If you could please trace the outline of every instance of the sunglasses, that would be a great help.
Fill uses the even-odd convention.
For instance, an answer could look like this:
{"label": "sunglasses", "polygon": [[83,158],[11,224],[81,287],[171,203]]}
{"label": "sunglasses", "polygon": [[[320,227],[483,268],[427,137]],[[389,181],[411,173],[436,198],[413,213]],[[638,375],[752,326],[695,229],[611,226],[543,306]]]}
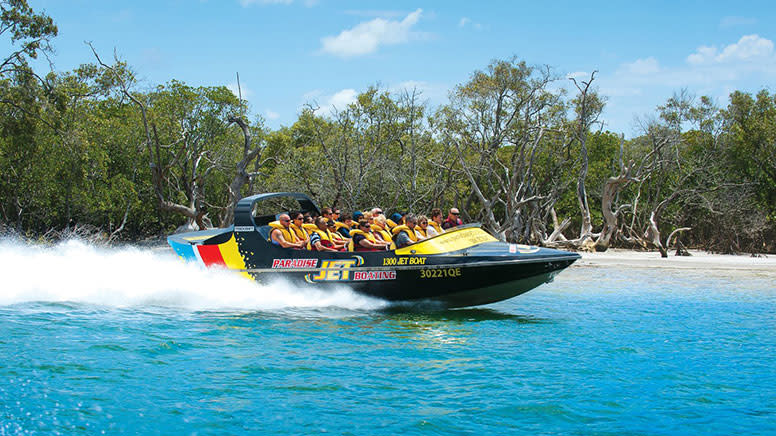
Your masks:
{"label": "sunglasses", "polygon": [[279,221],[284,222],[289,222],[292,220],[288,219],[282,219]]}
{"label": "sunglasses", "polygon": [[452,213],[452,215],[453,215],[457,216],[461,214],[459,213]]}

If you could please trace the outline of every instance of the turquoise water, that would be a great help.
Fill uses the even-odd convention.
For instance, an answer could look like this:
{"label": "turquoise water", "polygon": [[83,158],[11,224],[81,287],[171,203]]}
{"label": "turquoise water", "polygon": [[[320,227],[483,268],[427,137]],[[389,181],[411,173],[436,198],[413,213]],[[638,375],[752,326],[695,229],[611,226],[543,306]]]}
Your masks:
{"label": "turquoise water", "polygon": [[329,295],[280,283],[261,287],[215,271],[202,271],[179,263],[170,256],[139,249],[98,249],[75,241],[45,250],[7,241],[0,243],[0,398],[0,434],[246,434],[360,434],[772,434],[776,433],[776,288],[772,275],[576,266],[559,275],[554,282],[511,300],[477,309],[415,313],[341,290]]}

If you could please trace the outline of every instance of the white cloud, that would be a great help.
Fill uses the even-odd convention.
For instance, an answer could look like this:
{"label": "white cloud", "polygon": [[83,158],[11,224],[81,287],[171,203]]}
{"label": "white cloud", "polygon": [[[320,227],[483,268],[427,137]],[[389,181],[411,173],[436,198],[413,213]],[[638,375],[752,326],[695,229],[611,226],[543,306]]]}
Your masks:
{"label": "white cloud", "polygon": [[748,17],[734,16],[726,16],[721,19],[719,27],[722,28],[728,28],[742,26],[749,26],[753,25],[757,23],[757,19]]}
{"label": "white cloud", "polygon": [[312,106],[318,106],[317,113],[323,115],[329,115],[335,110],[342,110],[355,101],[358,94],[356,90],[349,88],[343,89],[331,95],[323,95],[320,90],[311,91],[303,95],[303,99],[306,103],[312,100],[314,104]]}
{"label": "white cloud", "polygon": [[273,111],[269,109],[266,109],[265,114],[265,115],[268,120],[275,120],[279,118],[280,116],[278,113]]}
{"label": "white cloud", "polygon": [[239,90],[237,82],[232,82],[227,85],[227,88],[237,97],[239,97],[241,92],[242,98],[243,99],[248,101],[253,94],[253,91],[247,87],[245,83],[240,83]]}
{"label": "white cloud", "polygon": [[744,61],[756,61],[769,60],[773,61],[774,57],[774,44],[772,41],[754,34],[743,36],[738,42],[725,46],[721,51],[713,46],[702,46],[698,48],[696,52],[687,57],[687,62],[694,65],[735,62]]}
{"label": "white cloud", "polygon": [[463,28],[468,26],[476,30],[482,30],[483,27],[481,23],[475,22],[473,22],[470,18],[466,17],[462,17],[459,21],[458,26],[459,28]]}
{"label": "white cloud", "polygon": [[581,79],[588,78],[590,77],[590,73],[582,71],[578,71],[574,72],[568,73],[566,75],[567,80],[572,78],[577,79]]}
{"label": "white cloud", "polygon": [[263,5],[286,4],[291,4],[294,0],[240,0],[240,4],[244,7],[247,7],[256,4]]}
{"label": "white cloud", "polygon": [[322,51],[344,58],[374,53],[381,46],[405,43],[418,36],[411,31],[413,26],[419,21],[423,9],[418,9],[409,14],[401,21],[388,20],[380,18],[358,24],[354,28],[342,31],[338,36],[328,36],[321,39],[322,45]]}
{"label": "white cloud", "polygon": [[656,58],[652,57],[647,57],[649,58],[637,59],[636,61],[622,65],[620,69],[622,73],[641,75],[645,75],[657,73],[662,71]]}

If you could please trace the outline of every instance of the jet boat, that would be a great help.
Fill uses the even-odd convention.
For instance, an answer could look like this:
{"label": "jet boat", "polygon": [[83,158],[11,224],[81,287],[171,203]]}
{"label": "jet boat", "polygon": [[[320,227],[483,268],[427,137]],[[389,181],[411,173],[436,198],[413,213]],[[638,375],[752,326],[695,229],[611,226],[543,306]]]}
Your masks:
{"label": "jet boat", "polygon": [[236,206],[233,227],[178,234],[168,237],[168,243],[181,258],[206,265],[227,268],[259,282],[267,282],[280,277],[296,282],[325,287],[345,284],[356,292],[393,302],[433,302],[449,308],[485,305],[514,297],[552,280],[554,276],[580,258],[579,254],[546,248],[501,242],[475,224],[456,227],[441,234],[399,249],[380,251],[321,252],[280,247],[270,242],[271,225],[281,211],[299,211],[320,214],[319,208],[313,200],[301,193],[283,192],[259,194],[242,199]]}

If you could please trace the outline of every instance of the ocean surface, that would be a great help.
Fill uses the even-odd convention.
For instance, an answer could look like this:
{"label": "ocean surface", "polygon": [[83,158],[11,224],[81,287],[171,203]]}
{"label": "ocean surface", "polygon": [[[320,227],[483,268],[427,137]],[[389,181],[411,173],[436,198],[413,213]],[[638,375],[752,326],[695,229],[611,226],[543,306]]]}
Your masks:
{"label": "ocean surface", "polygon": [[390,434],[651,434],[776,434],[776,286],[773,275],[734,272],[604,267],[571,267],[552,282],[514,299],[480,308],[426,312],[359,296],[344,287],[329,294],[281,283],[259,286],[223,271],[204,270],[179,262],[171,253],[135,248],[104,249],[73,241],[45,249],[3,239],[0,243],[0,435],[33,434],[299,434],[320,433],[361,435]]}

